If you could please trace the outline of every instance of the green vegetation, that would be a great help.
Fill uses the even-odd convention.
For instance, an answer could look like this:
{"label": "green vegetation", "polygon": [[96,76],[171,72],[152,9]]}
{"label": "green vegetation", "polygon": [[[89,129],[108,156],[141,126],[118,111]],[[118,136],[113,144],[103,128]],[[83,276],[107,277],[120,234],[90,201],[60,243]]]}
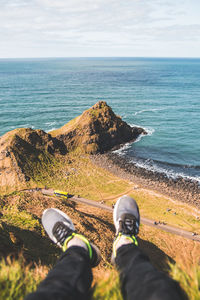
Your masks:
{"label": "green vegetation", "polygon": [[[173,279],[179,282],[181,287],[189,298],[191,300],[199,300],[200,298],[200,268],[199,266],[192,268],[190,276],[183,268],[182,268],[176,264],[170,264],[170,274]],[[123,299],[121,293],[120,285],[119,276],[117,272],[112,271],[106,278],[98,282],[95,287],[92,300],[102,300],[100,299],[109,300],[121,300]]]}
{"label": "green vegetation", "polygon": [[[14,259],[10,257],[7,257],[6,262],[3,258],[0,262],[0,292],[2,299],[7,300],[22,300],[26,294],[34,291],[40,282],[46,275],[49,269],[40,265],[35,265],[31,266],[26,264],[24,259],[22,256],[17,259]],[[120,287],[119,274],[114,269],[107,272],[102,280],[98,280],[98,282],[94,285],[92,295],[92,300],[123,300]],[[170,272],[173,279],[178,281],[183,289],[189,297],[190,300],[200,300],[200,268],[198,267],[192,269],[190,275],[181,268],[176,264],[170,264],[171,269]]]}
{"label": "green vegetation", "polygon": [[50,266],[55,263],[56,259],[60,252],[55,245],[51,244],[48,238],[45,237],[45,233],[43,228],[38,217],[32,213],[29,212],[22,207],[27,205],[27,200],[26,195],[21,194],[15,197],[15,205],[9,203],[12,196],[8,200],[7,198],[8,203],[2,205],[0,220],[0,257],[8,257],[11,253],[14,257],[18,257],[21,254],[23,254],[24,258],[28,264],[33,262],[38,264],[39,262],[43,265]]}
{"label": "green vegetation", "polygon": [[2,210],[3,215],[1,219],[1,222],[7,222],[7,224],[15,226],[23,229],[32,230],[42,230],[41,226],[38,220],[39,219],[34,218],[33,215],[25,211],[19,211],[16,206],[7,206]]}
{"label": "green vegetation", "polygon": [[63,132],[67,132],[68,130],[73,128],[75,129],[76,127],[74,128],[74,127],[79,118],[80,117],[77,117],[71,120],[66,124],[60,128],[50,131],[50,133],[53,137],[57,137],[55,136],[62,134]]}
{"label": "green vegetation", "polygon": [[188,205],[178,202],[173,201],[168,197],[141,189],[138,189],[131,191],[130,195],[136,200],[140,208],[140,211],[143,217],[147,217],[152,219],[159,220],[183,229],[199,233],[200,234],[199,220],[196,217],[194,213],[194,209]]}
{"label": "green vegetation", "polygon": [[199,300],[200,298],[200,266],[193,266],[191,269],[190,274],[187,272],[177,264],[173,265],[171,263],[171,271],[170,273],[172,278],[180,283],[181,286],[188,296],[190,300]]}
{"label": "green vegetation", "polygon": [[35,290],[40,281],[44,278],[47,273],[47,268],[40,266],[35,266],[31,268],[30,265],[26,265],[24,260],[22,256],[18,260],[7,257],[6,262],[3,258],[0,262],[0,291],[1,299],[6,300],[23,300],[25,295]]}
{"label": "green vegetation", "polygon": [[[48,153],[49,135],[41,131],[36,132],[30,129],[18,129],[4,136],[5,142],[10,141],[10,151],[5,158],[6,175],[5,187],[1,192],[0,205],[1,209],[0,218],[0,293],[3,299],[23,299],[24,295],[34,290],[56,260],[61,251],[47,238],[41,225],[40,218],[43,210],[48,207],[57,207],[67,212],[75,221],[76,228],[82,233],[90,236],[92,241],[100,244],[103,255],[103,262],[99,269],[102,276],[95,279],[95,284],[93,288],[93,300],[104,299],[121,300],[119,276],[114,268],[107,268],[114,231],[112,223],[112,216],[90,207],[79,207],[76,203],[72,203],[67,197],[45,196],[40,192],[29,192],[22,189],[41,188],[59,190],[74,195],[79,195],[84,198],[100,201],[111,206],[120,195],[128,194],[134,197],[139,205],[142,216],[157,220],[195,232],[200,233],[199,222],[195,217],[194,209],[185,204],[176,202],[160,194],[144,189],[133,182],[119,178],[104,169],[93,164],[88,154],[81,150],[83,144],[87,153],[93,153],[97,151],[97,140],[99,132],[95,128],[93,121],[97,118],[106,123],[109,119],[109,108],[103,102],[95,109],[86,111],[82,116],[78,117],[59,129],[52,132],[53,136],[69,132],[74,139],[71,144],[67,145],[67,149],[77,148],[62,156],[59,151],[53,154]],[[145,250],[157,267],[167,272],[176,280],[180,282],[182,287],[192,300],[200,299],[200,270],[196,258],[199,254],[200,248],[196,243],[143,225],[140,230],[139,241],[140,247]],[[111,135],[116,129],[116,123],[107,130]],[[183,263],[187,261],[187,267],[183,268],[179,267],[178,261]],[[113,113],[111,113],[110,121],[112,121]],[[101,239],[101,234],[104,234],[104,239]],[[16,177],[12,176],[13,169]],[[87,131],[84,136],[83,129]]]}
{"label": "green vegetation", "polygon": [[89,114],[92,118],[94,120],[98,119],[99,115],[101,111],[101,110],[94,109],[96,110],[91,110],[90,109]]}
{"label": "green vegetation", "polygon": [[119,274],[115,271],[114,270],[109,272],[109,275],[106,276],[95,285],[93,293],[92,300],[122,300],[123,298],[121,292],[119,276]]}

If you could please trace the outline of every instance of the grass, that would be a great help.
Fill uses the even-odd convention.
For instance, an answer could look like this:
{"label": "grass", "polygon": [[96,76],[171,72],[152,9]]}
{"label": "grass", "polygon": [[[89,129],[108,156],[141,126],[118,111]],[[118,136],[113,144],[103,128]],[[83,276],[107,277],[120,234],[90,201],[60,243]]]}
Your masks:
{"label": "grass", "polygon": [[[190,275],[184,270],[184,267],[181,268],[178,264],[170,264],[170,275],[174,280],[178,281],[182,289],[188,297],[188,299],[193,300],[200,300],[200,266],[193,267],[191,270]],[[121,292],[120,282],[119,278],[119,274],[115,271],[110,271],[109,275],[104,279],[101,280],[96,284],[93,295],[93,300],[98,300],[102,299],[107,300],[122,300],[123,298]]]}
{"label": "grass", "polygon": [[[37,286],[45,277],[49,269],[46,267],[34,265],[31,266],[26,264],[22,255],[18,259],[14,259],[10,257],[0,260],[0,290],[1,298],[5,300],[19,300],[24,299],[25,295],[32,292],[36,290]],[[104,274],[104,278],[101,279],[96,282],[93,288],[92,296],[92,300],[121,300],[123,299],[121,291],[119,276],[118,272],[113,269],[108,271]],[[181,267],[176,264],[170,264],[170,274],[173,279],[178,281],[190,300],[200,300],[200,267],[193,268],[189,274],[184,271]]]}
{"label": "grass", "polygon": [[[0,292],[2,299],[7,300],[22,300],[28,294],[36,290],[38,285],[45,277],[48,271],[48,268],[42,266],[32,265],[26,265],[25,261],[22,255],[17,259],[14,259],[8,256],[7,259],[2,259],[0,262]],[[112,271],[108,271],[105,277],[97,282],[92,289],[92,300],[122,300],[119,277],[118,273],[113,269]]]}
{"label": "grass", "polygon": [[[196,218],[197,212],[186,204],[176,202],[169,198],[149,190],[145,190],[141,187],[136,187],[136,183],[121,179],[91,162],[90,158],[85,152],[89,153],[96,152],[98,135],[83,134],[82,127],[90,128],[91,122],[98,121],[109,121],[109,109],[103,102],[100,109],[86,111],[82,116],[78,117],[59,129],[51,132],[52,136],[72,131],[73,141],[66,147],[76,147],[75,151],[71,151],[64,156],[57,154],[51,155],[45,147],[33,147],[27,140],[31,131],[26,129],[18,129],[5,135],[6,142],[10,142],[15,158],[15,164],[22,179],[26,174],[26,182],[18,180],[15,188],[14,186],[15,178],[11,177],[13,186],[0,187],[1,191],[0,204],[1,209],[0,218],[0,294],[2,299],[23,299],[26,294],[35,290],[37,286],[57,259],[60,252],[47,238],[41,225],[40,217],[43,210],[48,207],[57,207],[67,212],[72,219],[79,232],[89,236],[94,243],[100,246],[103,259],[97,269],[93,291],[92,299],[118,300],[122,299],[120,286],[119,275],[115,269],[108,266],[114,233],[111,215],[104,211],[71,203],[67,199],[45,196],[38,192],[34,193],[22,192],[24,188],[28,189],[36,187],[56,189],[86,198],[98,201],[102,201],[111,206],[120,195],[128,194],[135,198],[139,205],[142,216],[157,220],[192,231],[200,233],[199,222]],[[198,261],[200,249],[199,244],[165,232],[143,225],[140,230],[139,245],[149,256],[154,264],[160,269],[169,273],[171,277],[178,281],[189,297],[189,299],[195,300],[200,299],[200,267]],[[116,124],[108,130],[109,134],[116,130]],[[88,144],[88,138],[93,142]],[[101,115],[101,109],[105,114]]]}
{"label": "grass", "polygon": [[22,255],[19,259],[12,259],[11,257],[7,257],[7,259],[2,259],[0,262],[0,291],[1,299],[8,300],[20,300],[24,299],[25,295],[34,291],[35,291],[37,286],[45,276],[47,273],[47,268],[40,266],[34,266],[30,267],[30,265],[26,265]]}
{"label": "grass", "polygon": [[83,197],[95,200],[101,200],[110,196],[120,194],[127,190],[130,186],[128,182],[124,180],[116,181],[116,177],[101,168],[94,166],[87,155],[80,155],[80,149],[78,149],[70,153],[64,158],[53,158],[50,160],[44,160],[39,163],[36,163],[32,168],[32,176],[33,180],[31,186],[43,187],[45,186],[49,188],[57,189],[68,192],[75,195],[79,194]]}
{"label": "grass", "polygon": [[[199,221],[196,219],[194,210],[185,204],[174,202],[170,199],[158,194],[139,188],[135,189],[135,183],[118,178],[109,172],[93,164],[88,155],[82,154],[78,148],[76,151],[71,152],[64,157],[47,157],[41,156],[38,162],[25,166],[31,170],[32,180],[27,183],[27,188],[34,187],[44,187],[62,190],[71,194],[98,201],[104,200],[106,204],[111,205],[121,194],[129,194],[135,198],[139,205],[142,216],[162,221],[192,231],[199,232]],[[17,191],[12,190],[12,194],[2,196],[0,202],[2,214],[0,222],[0,232],[1,238],[0,252],[7,248],[11,250],[8,253],[13,251],[17,253],[22,249],[24,254],[26,263],[31,261],[38,262],[35,266],[26,265],[20,257],[14,261],[8,258],[7,261],[2,260],[0,263],[0,292],[3,296],[2,299],[23,299],[23,296],[34,289],[45,273],[42,266],[50,266],[55,260],[58,254],[54,246],[50,246],[48,241],[45,240],[45,235],[39,219],[34,215],[33,210],[38,207],[46,208],[50,204],[56,206],[62,202],[67,204],[67,200],[63,199],[54,200],[50,200],[42,196],[38,197]],[[179,254],[179,258],[185,255],[188,262],[188,268],[182,268],[177,264],[172,263],[170,274],[174,279],[179,281],[182,287],[192,299],[199,299],[200,273],[198,263],[190,261],[188,257],[196,255],[198,249],[193,253],[194,244],[190,243],[190,247],[184,248],[187,242],[182,242],[183,239],[158,230],[141,226],[141,237],[143,240],[143,248],[151,249],[153,254],[157,251],[159,257],[168,255],[176,260],[176,255]],[[94,287],[93,300],[102,299],[121,300],[120,285],[117,273],[113,271],[98,281]],[[84,220],[80,219],[78,223],[81,221],[81,227]],[[41,249],[36,246],[40,243]],[[38,263],[41,258],[41,265]],[[44,207],[42,202],[46,203]],[[21,280],[19,284],[19,277]]]}
{"label": "grass", "polygon": [[189,274],[185,271],[183,267],[181,268],[178,264],[172,265],[171,263],[170,268],[171,266],[170,274],[172,278],[180,283],[180,285],[187,295],[190,300],[199,300],[200,298],[200,266],[197,265],[192,267]]}
{"label": "grass", "polygon": [[3,215],[2,219],[1,217],[1,222],[7,222],[7,224],[15,226],[23,229],[32,230],[38,230],[42,231],[42,229],[41,225],[37,219],[33,217],[33,215],[25,211],[19,211],[16,206],[6,206],[8,207],[4,207],[2,211]]}
{"label": "grass", "polygon": [[200,234],[199,220],[196,218],[196,214],[193,208],[186,204],[182,203],[176,201],[176,202],[169,198],[159,194],[153,193],[149,191],[141,189],[133,190],[130,194],[137,202],[140,208],[140,211],[143,217],[147,217],[159,221],[165,222],[171,225],[185,229],[191,231],[196,232]]}
{"label": "grass", "polygon": [[76,123],[79,117],[77,117],[73,119],[68,122],[68,123],[61,127],[57,129],[50,131],[50,134],[54,137],[56,137],[58,135],[62,134],[62,133],[67,131],[74,126],[75,126]]}
{"label": "grass", "polygon": [[114,270],[107,272],[106,277],[104,274],[104,278],[98,281],[94,287],[93,295],[92,296],[92,300],[123,300],[123,298],[121,292],[120,281],[118,272],[117,272]]}
{"label": "grass", "polygon": [[199,221],[196,217],[196,214],[190,206],[182,203],[174,202],[170,199],[161,195],[155,194],[141,188],[134,189],[134,183],[117,177],[100,167],[94,165],[86,154],[82,154],[79,148],[64,157],[52,157],[50,158],[42,156],[39,162],[36,162],[26,168],[31,169],[30,177],[33,179],[27,183],[27,188],[38,187],[42,188],[44,187],[62,190],[74,195],[79,195],[82,197],[98,201],[104,200],[106,204],[111,205],[116,201],[117,197],[123,194],[128,194],[135,198],[139,205],[142,216],[161,221],[194,232],[200,233],[199,225]]}

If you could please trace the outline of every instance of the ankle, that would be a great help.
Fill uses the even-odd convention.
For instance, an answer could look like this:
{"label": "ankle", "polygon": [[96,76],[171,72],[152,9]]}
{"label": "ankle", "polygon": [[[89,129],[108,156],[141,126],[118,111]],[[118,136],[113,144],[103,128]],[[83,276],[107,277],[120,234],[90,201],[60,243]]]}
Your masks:
{"label": "ankle", "polygon": [[83,240],[76,236],[74,236],[67,244],[67,249],[73,246],[76,246],[81,247],[88,251],[88,248],[86,244]]}
{"label": "ankle", "polygon": [[113,244],[113,253],[115,258],[116,254],[116,253],[118,249],[122,246],[130,244],[136,244],[134,245],[138,246],[138,243],[135,237],[135,236],[126,235],[119,233]]}
{"label": "ankle", "polygon": [[64,253],[68,248],[69,248],[73,246],[81,247],[88,251],[88,253],[91,260],[92,258],[92,248],[90,243],[87,238],[86,239],[83,235],[75,233],[71,233],[73,234],[67,238],[64,243],[62,249]]}

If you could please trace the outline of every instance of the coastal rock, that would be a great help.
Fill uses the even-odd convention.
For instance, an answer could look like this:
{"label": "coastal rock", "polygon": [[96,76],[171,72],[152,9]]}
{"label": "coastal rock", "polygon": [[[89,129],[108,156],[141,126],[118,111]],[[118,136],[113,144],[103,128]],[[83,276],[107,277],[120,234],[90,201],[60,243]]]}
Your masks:
{"label": "coastal rock", "polygon": [[1,187],[14,186],[18,186],[26,182],[30,181],[30,179],[34,177],[34,172],[37,168],[39,164],[50,161],[51,157],[56,154],[66,154],[67,151],[65,145],[60,141],[54,138],[42,130],[35,130],[28,128],[20,128],[9,132],[4,135],[0,138],[0,183]]}
{"label": "coastal rock", "polygon": [[102,153],[127,142],[133,141],[141,134],[146,134],[143,128],[139,128],[131,127],[118,116],[116,116],[110,107],[105,102],[100,101],[91,108],[87,110],[80,116],[72,120],[61,128],[51,132],[51,134],[47,133],[42,130],[35,130],[28,128],[19,128],[7,133],[0,138],[0,189],[6,191],[11,187],[21,189],[41,180],[44,176],[45,171],[50,172],[49,166],[54,166],[60,163],[60,157],[68,153],[68,151],[80,148],[82,153]]}
{"label": "coastal rock", "polygon": [[66,145],[67,149],[74,149],[80,147],[84,152],[92,154],[97,153],[102,153],[110,150],[115,147],[118,147],[122,144],[135,141],[140,134],[147,134],[143,128],[131,127],[112,111],[111,107],[107,105],[107,103],[103,101],[100,101],[94,105],[94,106],[87,110],[81,115],[68,123],[59,129],[52,131],[51,135],[55,137]]}

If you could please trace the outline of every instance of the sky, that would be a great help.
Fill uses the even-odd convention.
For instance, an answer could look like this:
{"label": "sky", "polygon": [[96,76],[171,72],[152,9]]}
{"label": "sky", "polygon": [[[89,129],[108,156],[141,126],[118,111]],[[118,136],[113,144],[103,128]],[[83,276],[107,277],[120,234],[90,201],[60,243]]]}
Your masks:
{"label": "sky", "polygon": [[0,58],[52,57],[164,57],[200,57],[200,0],[0,0]]}

